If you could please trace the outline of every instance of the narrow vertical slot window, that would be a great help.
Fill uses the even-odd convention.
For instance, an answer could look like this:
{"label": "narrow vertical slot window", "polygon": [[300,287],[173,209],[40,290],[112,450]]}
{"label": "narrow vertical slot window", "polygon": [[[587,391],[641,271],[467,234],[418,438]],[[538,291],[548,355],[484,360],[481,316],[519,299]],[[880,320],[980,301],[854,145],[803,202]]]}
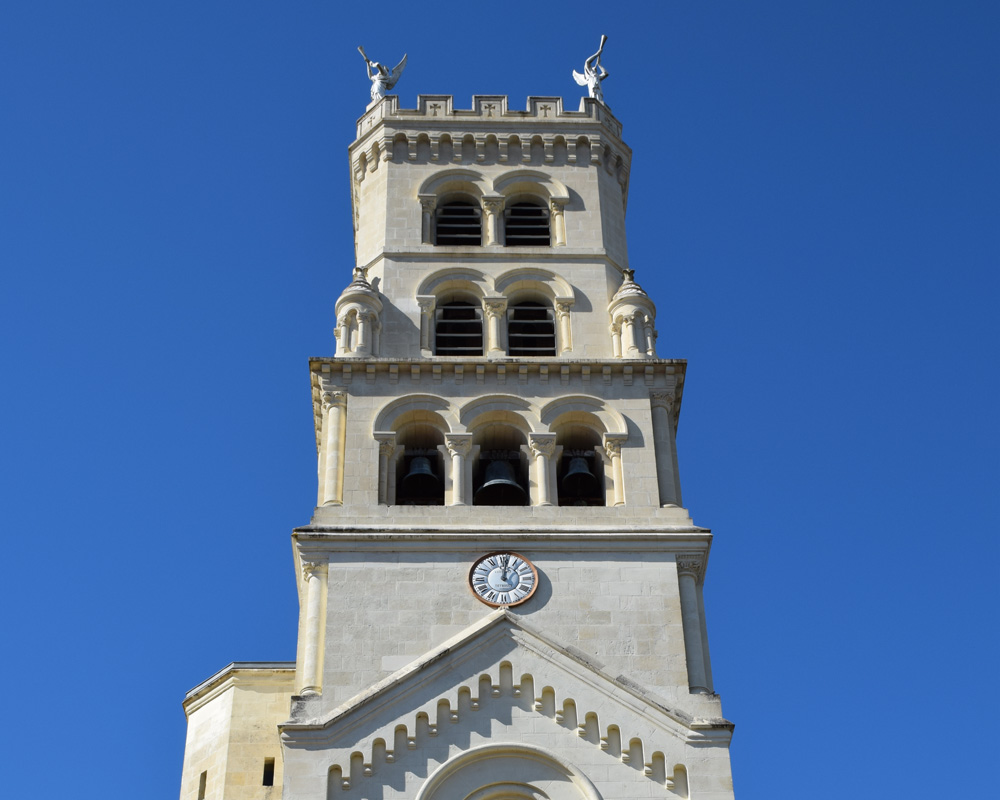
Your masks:
{"label": "narrow vertical slot window", "polygon": [[206,795],[207,783],[207,770],[200,773],[198,795],[198,800],[205,800]]}
{"label": "narrow vertical slot window", "polygon": [[264,763],[262,786],[274,786],[274,775],[275,759],[273,758],[265,758]]}

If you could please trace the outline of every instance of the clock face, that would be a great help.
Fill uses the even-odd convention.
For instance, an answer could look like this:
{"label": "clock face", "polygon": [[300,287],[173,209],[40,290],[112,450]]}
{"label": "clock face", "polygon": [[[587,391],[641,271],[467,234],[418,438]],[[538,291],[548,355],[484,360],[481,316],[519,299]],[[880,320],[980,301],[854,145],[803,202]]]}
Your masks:
{"label": "clock face", "polygon": [[495,607],[516,605],[525,601],[532,595],[537,585],[537,572],[534,566],[524,557],[512,552],[496,552],[484,556],[476,561],[470,572],[470,582],[472,590],[482,602]]}

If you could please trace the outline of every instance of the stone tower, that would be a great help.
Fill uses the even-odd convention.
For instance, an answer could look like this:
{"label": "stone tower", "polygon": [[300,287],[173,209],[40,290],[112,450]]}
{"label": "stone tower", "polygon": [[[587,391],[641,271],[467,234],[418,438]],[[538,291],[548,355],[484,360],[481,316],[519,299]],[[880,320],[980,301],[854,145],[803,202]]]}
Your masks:
{"label": "stone tower", "polygon": [[390,96],[368,107],[349,150],[356,259],[353,277],[334,304],[337,355],[310,360],[318,460],[318,501],[311,522],[293,535],[301,613],[295,664],[234,663],[189,693],[184,705],[190,720],[181,800],[277,797],[294,800],[694,798],[712,800],[733,797],[728,750],[732,729],[713,690],[701,590],[712,534],[694,524],[682,505],[675,442],[686,362],[656,356],[655,306],[629,269],[624,226],[631,154],[608,107],[590,98],[566,112],[560,98],[530,97],[526,111],[511,111],[504,96],[476,96],[470,110],[456,109],[451,96],[421,96],[412,111]]}

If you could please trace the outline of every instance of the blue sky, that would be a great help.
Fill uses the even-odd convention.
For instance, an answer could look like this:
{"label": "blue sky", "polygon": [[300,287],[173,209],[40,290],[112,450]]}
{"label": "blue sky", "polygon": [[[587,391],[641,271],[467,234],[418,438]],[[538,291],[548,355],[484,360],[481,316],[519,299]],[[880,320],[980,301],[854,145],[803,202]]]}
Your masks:
{"label": "blue sky", "polygon": [[353,266],[347,148],[369,92],[357,44],[381,62],[410,56],[397,92],[406,108],[422,93],[450,93],[466,108],[473,94],[508,94],[515,109],[530,95],[562,95],[573,108],[580,93],[570,74],[607,34],[605,95],[634,151],[628,219],[631,265],[658,305],[659,354],[690,359],[679,434],[684,499],[697,522],[716,531],[706,592],[715,682],[736,731],[731,752],[738,798],[886,798],[931,793],[973,798],[993,794],[997,704],[997,352],[1000,5],[984,2],[664,2],[647,10],[604,4],[358,4],[349,12],[330,2],[40,2],[0,9],[0,260],[2,264],[4,557],[0,598],[6,611],[4,781],[9,797],[177,797],[184,737],[183,693],[230,661],[293,659],[297,610],[289,533],[308,521],[316,493],[307,357],[333,352],[333,305]]}

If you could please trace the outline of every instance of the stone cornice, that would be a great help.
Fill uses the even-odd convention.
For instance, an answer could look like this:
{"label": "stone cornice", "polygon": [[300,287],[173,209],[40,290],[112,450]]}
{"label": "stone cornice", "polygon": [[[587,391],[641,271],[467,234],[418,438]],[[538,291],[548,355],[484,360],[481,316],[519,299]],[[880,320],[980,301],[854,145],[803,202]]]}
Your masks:
{"label": "stone cornice", "polygon": [[[625,386],[644,386],[651,390],[672,392],[675,398],[672,411],[675,430],[678,425],[687,360],[683,359],[642,358],[638,359],[603,359],[506,357],[502,358],[469,358],[437,356],[431,357],[398,358],[378,357],[359,358],[313,357],[309,360],[313,393],[314,426],[318,451],[323,422],[324,394],[333,391],[350,393],[348,387],[356,380],[363,383],[388,379],[391,384],[405,379],[412,391],[425,391],[446,381],[460,383],[490,378],[516,386],[521,381],[530,379],[554,382],[573,382],[578,390],[620,382]],[[421,389],[422,380],[428,384]]]}
{"label": "stone cornice", "polygon": [[438,529],[422,531],[409,526],[395,530],[358,525],[350,526],[317,526],[311,525],[294,529],[293,540],[303,558],[324,557],[335,551],[357,552],[362,551],[454,552],[458,549],[473,551],[494,548],[501,544],[530,545],[532,552],[625,552],[631,549],[649,553],[673,554],[677,557],[699,555],[702,571],[706,566],[713,536],[708,529],[678,526],[673,530],[639,531],[622,533],[611,530],[568,531],[539,529],[510,531],[468,527],[452,532]]}
{"label": "stone cornice", "polygon": [[484,127],[515,134],[521,130],[532,133],[548,130],[565,135],[570,131],[579,130],[583,136],[588,132],[602,131],[631,156],[631,151],[621,143],[622,125],[606,106],[588,98],[583,98],[577,111],[564,110],[562,97],[529,97],[524,111],[510,110],[507,96],[474,95],[471,109],[456,109],[452,95],[418,95],[416,109],[400,109],[398,96],[391,95],[368,110],[357,122],[357,141],[350,146],[352,150],[383,126],[402,127],[424,131],[438,130],[446,132],[457,131],[482,134]]}
{"label": "stone cornice", "polygon": [[290,695],[293,689],[291,680],[294,676],[296,664],[292,662],[232,662],[192,689],[184,696],[183,707],[187,715],[201,707],[228,689],[240,685],[258,685],[265,682],[278,683],[287,683]]}

